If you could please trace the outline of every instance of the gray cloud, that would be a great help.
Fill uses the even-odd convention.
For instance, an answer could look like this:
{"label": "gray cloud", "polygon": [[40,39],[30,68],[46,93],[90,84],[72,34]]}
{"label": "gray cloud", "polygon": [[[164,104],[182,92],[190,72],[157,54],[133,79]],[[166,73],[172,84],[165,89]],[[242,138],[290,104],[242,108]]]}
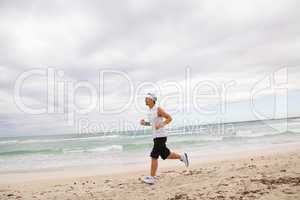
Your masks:
{"label": "gray cloud", "polygon": [[[59,70],[63,70],[67,79],[74,81],[86,80],[95,85],[99,82],[99,71],[106,69],[120,70],[126,73],[137,84],[144,81],[183,80],[186,67],[190,66],[193,78],[202,77],[213,78],[217,75],[224,73],[232,74],[234,78],[247,76],[258,77],[262,74],[275,70],[283,66],[299,66],[300,62],[298,53],[300,50],[299,1],[293,0],[275,2],[270,0],[256,1],[188,1],[184,2],[180,1],[87,1],[10,1],[0,0],[0,70],[6,76],[0,76],[0,91],[12,100],[14,82],[20,73],[33,68],[42,68],[53,67]],[[107,75],[107,78],[113,80],[111,84],[105,84],[106,95],[117,99],[126,96],[128,89],[122,81]],[[40,82],[26,88],[25,96],[44,105],[46,100]],[[0,103],[0,107],[15,107],[12,102],[9,106],[5,101]]]}

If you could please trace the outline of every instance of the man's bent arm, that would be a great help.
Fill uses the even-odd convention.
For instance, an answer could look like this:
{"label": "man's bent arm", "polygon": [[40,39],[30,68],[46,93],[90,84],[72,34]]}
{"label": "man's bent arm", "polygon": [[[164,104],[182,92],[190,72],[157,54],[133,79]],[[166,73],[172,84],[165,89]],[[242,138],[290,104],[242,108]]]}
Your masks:
{"label": "man's bent arm", "polygon": [[164,126],[168,124],[172,121],[172,117],[161,108],[159,106],[158,111],[158,115],[164,118],[165,119],[163,123],[164,125]]}

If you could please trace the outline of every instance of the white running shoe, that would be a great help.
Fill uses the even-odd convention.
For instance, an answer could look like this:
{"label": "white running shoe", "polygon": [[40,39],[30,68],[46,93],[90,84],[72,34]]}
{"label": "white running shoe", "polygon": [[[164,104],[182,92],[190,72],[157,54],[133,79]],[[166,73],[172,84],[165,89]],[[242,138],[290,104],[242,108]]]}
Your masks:
{"label": "white running shoe", "polygon": [[183,153],[185,154],[181,155],[181,159],[180,160],[184,163],[186,167],[189,167],[189,161],[187,153]]}
{"label": "white running shoe", "polygon": [[146,176],[143,178],[143,182],[147,184],[150,184],[151,185],[155,183],[155,178],[152,176]]}

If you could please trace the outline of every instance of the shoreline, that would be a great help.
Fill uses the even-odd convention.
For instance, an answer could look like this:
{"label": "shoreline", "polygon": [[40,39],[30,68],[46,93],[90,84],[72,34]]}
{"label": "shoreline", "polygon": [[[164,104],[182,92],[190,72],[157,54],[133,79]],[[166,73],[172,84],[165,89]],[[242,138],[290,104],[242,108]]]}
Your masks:
{"label": "shoreline", "polygon": [[[107,176],[124,175],[137,172],[142,173],[148,173],[148,169],[150,164],[150,159],[148,159],[142,164],[129,165],[111,169],[113,168],[99,168],[96,166],[81,166],[71,167],[51,168],[32,171],[21,171],[5,173],[5,172],[0,173],[0,185],[19,183],[23,183],[35,181],[43,181],[59,179],[80,178],[90,177],[95,176]],[[283,154],[296,151],[300,152],[300,143],[291,143],[289,144],[279,144],[263,148],[225,153],[211,155],[211,157],[203,157],[199,159],[195,160],[191,157],[191,166],[200,166],[198,165],[213,163],[227,161],[233,161],[237,160],[246,159],[250,157],[255,157],[263,155],[267,156],[275,154]],[[164,161],[160,159],[159,164],[158,172],[169,168],[180,169],[185,169],[182,164],[174,160]],[[87,171],[86,169],[90,169]]]}
{"label": "shoreline", "polygon": [[[38,170],[30,171],[21,171],[5,173],[6,172],[0,173],[0,186],[7,183],[18,183],[43,180],[47,181],[48,180],[56,179],[56,177],[64,178],[76,178],[96,176],[113,176],[118,173],[119,175],[137,172],[148,172],[150,161],[151,160],[146,158],[145,163],[133,165],[119,166],[116,168],[99,168],[96,166],[82,166],[70,167],[50,168]],[[204,157],[196,157],[196,161],[192,159],[190,164],[195,165],[205,164],[207,163],[224,161],[242,159],[252,156],[257,155],[270,155],[280,153],[286,153],[298,150],[300,153],[300,143],[291,143],[289,144],[279,144],[262,148],[240,151],[227,152],[219,154],[212,154],[211,157],[206,156]],[[172,160],[164,161],[160,159],[158,172],[161,170],[169,168],[181,168],[181,163]],[[86,168],[90,169],[87,172]]]}
{"label": "shoreline", "polygon": [[188,170],[174,161],[170,166],[166,165],[162,165],[159,169],[158,177],[155,184],[150,186],[142,183],[141,178],[148,174],[149,162],[145,164],[148,168],[135,168],[131,171],[108,174],[94,174],[82,176],[82,174],[74,174],[70,177],[55,175],[49,175],[41,179],[21,180],[13,182],[6,182],[1,176],[0,193],[0,199],[84,199],[129,199],[133,200],[144,199],[155,200],[159,199],[174,200],[199,199],[256,199],[260,198],[267,199],[300,199],[300,146],[289,146],[289,147],[281,145],[281,149],[269,149],[269,151],[253,151],[217,160],[214,159],[193,163]]}

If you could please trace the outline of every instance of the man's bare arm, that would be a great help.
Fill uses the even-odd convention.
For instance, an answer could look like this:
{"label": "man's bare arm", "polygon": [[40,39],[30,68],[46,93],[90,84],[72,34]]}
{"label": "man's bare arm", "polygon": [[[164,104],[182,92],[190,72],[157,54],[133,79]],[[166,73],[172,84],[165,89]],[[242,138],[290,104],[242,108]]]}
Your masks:
{"label": "man's bare arm", "polygon": [[172,117],[162,109],[163,108],[158,107],[158,116],[163,117],[165,119],[163,123],[164,124],[158,125],[157,124],[156,129],[162,128],[163,127],[168,124],[172,121]]}

